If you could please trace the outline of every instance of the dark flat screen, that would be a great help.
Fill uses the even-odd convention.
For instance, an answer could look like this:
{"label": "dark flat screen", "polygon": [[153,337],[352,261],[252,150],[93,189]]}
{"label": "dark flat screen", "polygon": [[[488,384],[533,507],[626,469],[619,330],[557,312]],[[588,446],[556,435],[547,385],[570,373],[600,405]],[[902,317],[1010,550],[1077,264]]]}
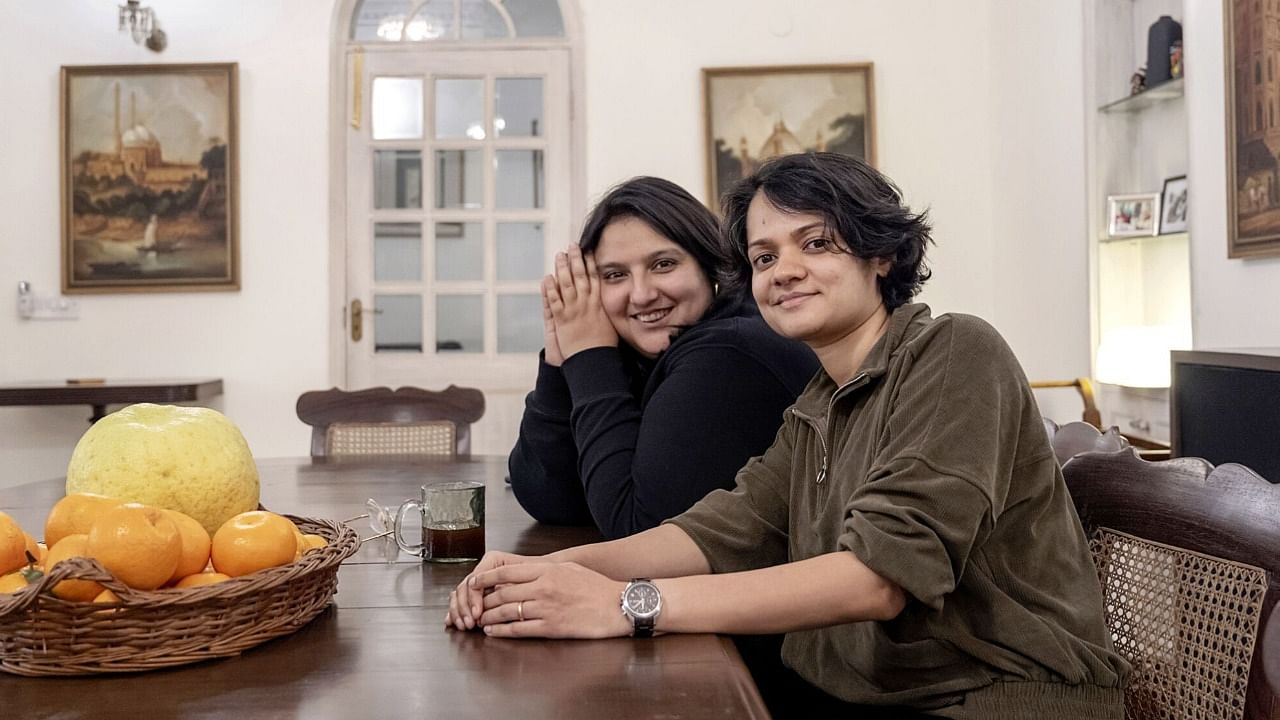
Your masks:
{"label": "dark flat screen", "polygon": [[1236,368],[1175,362],[1171,402],[1176,420],[1174,446],[1180,456],[1203,457],[1216,465],[1231,462],[1244,464],[1273,483],[1280,482],[1280,372]]}

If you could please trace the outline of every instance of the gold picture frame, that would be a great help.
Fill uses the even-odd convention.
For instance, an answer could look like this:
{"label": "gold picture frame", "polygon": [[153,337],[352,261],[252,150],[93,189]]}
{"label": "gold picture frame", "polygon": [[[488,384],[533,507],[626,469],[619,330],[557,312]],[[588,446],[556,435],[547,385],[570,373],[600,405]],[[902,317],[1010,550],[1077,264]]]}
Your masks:
{"label": "gold picture frame", "polygon": [[1242,258],[1280,255],[1280,129],[1274,116],[1275,109],[1249,88],[1275,84],[1270,58],[1262,60],[1280,39],[1280,29],[1273,23],[1251,15],[1257,12],[1256,3],[1243,0],[1224,0],[1223,9],[1227,152],[1228,258]]}
{"label": "gold picture frame", "polygon": [[232,291],[240,288],[238,226],[237,63],[81,66],[61,67],[60,157],[62,238],[62,292],[70,294],[147,292]]}
{"label": "gold picture frame", "polygon": [[738,179],[753,171],[764,160],[780,154],[817,150],[840,152],[876,164],[873,62],[848,64],[703,68],[702,77],[708,205],[716,209],[721,195]]}

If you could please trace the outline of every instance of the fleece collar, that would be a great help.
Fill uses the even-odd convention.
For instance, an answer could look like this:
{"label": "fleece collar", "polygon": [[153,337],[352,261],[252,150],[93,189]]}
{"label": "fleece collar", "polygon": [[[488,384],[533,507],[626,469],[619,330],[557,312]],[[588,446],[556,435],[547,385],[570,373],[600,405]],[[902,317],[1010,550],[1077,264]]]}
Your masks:
{"label": "fleece collar", "polygon": [[[922,302],[900,306],[891,313],[889,327],[869,352],[855,375],[855,379],[865,376],[867,383],[873,383],[887,372],[890,361],[909,340],[914,337],[933,320],[928,306]],[[839,388],[825,371],[819,371],[797,399],[795,409],[811,417],[822,417],[826,415],[831,398]]]}

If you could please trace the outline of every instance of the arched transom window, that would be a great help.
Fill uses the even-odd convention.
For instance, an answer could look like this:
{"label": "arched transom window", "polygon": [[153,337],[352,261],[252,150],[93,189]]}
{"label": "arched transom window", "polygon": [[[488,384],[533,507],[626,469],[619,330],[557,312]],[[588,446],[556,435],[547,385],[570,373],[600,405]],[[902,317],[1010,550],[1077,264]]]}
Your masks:
{"label": "arched transom window", "polygon": [[350,39],[360,42],[430,42],[507,40],[564,37],[564,23],[557,0],[363,0],[357,8],[351,28]]}

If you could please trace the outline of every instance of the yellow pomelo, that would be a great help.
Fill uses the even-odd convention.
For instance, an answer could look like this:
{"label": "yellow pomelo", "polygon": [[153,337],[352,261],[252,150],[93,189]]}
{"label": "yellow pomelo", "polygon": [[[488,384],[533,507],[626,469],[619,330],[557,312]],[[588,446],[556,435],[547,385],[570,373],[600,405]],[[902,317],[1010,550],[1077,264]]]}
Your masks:
{"label": "yellow pomelo", "polygon": [[221,413],[205,408],[136,403],[99,420],[82,436],[73,453],[67,472],[67,493],[96,493],[127,501],[178,511],[195,519],[212,535],[228,519],[259,506],[259,477],[251,453],[239,429]]}

